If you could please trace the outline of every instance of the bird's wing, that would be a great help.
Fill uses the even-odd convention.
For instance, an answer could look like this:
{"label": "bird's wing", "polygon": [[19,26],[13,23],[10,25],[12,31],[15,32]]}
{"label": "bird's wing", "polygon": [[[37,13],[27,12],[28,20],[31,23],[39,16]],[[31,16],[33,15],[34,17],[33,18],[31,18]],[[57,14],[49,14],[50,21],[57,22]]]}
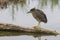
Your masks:
{"label": "bird's wing", "polygon": [[40,10],[36,12],[38,13],[36,14],[37,18],[38,18],[45,23],[47,23],[47,18],[43,11]]}

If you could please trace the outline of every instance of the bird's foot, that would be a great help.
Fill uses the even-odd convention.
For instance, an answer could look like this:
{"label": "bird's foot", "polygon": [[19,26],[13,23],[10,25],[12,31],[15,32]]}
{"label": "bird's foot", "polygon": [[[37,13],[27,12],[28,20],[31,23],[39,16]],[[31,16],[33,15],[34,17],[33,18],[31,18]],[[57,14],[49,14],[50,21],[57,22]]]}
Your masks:
{"label": "bird's foot", "polygon": [[42,28],[38,26],[34,26],[34,29],[39,30]]}

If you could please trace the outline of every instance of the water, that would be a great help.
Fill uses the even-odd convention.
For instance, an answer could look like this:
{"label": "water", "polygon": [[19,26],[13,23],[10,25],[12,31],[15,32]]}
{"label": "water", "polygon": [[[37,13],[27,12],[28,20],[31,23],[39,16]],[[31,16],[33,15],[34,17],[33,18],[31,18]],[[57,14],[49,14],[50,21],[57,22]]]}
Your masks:
{"label": "water", "polygon": [[[31,14],[27,14],[27,13],[30,9],[35,7],[36,8],[41,10],[44,11],[45,15],[46,14],[48,21],[46,24],[42,23],[41,22],[41,27],[49,29],[54,30],[60,31],[60,26],[59,28],[60,24],[60,0],[25,0],[25,1],[21,3],[16,6],[15,4],[14,6],[16,7],[13,8],[14,10],[14,21],[12,21],[12,7],[11,6],[11,5],[6,9],[1,10],[0,8],[0,22],[4,22],[2,23],[6,22],[4,23],[10,23],[18,25],[26,26],[30,28],[31,28],[33,26],[37,25],[37,21],[33,18]],[[14,36],[6,37],[8,36],[2,37],[0,37],[0,40],[39,40],[38,37],[36,38],[32,36],[24,35],[22,36]],[[60,40],[60,35],[56,36],[57,37],[53,36],[43,36],[42,35],[41,40],[47,40],[45,39],[50,40]],[[30,27],[30,26],[31,26],[31,27]]]}

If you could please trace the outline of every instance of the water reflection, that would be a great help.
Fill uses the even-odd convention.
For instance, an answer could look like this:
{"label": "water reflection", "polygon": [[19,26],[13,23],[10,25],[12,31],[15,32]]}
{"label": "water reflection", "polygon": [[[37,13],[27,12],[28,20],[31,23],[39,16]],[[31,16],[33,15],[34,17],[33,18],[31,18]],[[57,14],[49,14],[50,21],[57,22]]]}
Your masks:
{"label": "water reflection", "polygon": [[48,0],[40,0],[39,3],[40,5],[41,3],[41,7],[47,6],[47,4]]}
{"label": "water reflection", "polygon": [[[13,4],[12,3],[15,5],[20,4],[22,8],[25,4],[26,6],[27,1],[29,6],[30,2],[38,1],[36,2],[40,4],[37,4],[42,7],[46,6],[50,4],[52,4],[49,6],[53,7],[59,4],[59,0],[14,0],[16,1],[12,0],[6,1],[8,0],[4,1],[2,1],[4,2],[0,1],[0,8],[2,6],[7,7],[8,4]],[[9,2],[10,3],[8,3],[8,2]]]}
{"label": "water reflection", "polygon": [[[33,7],[37,7],[41,9],[42,8],[46,7],[46,6],[50,6],[51,9],[53,10],[53,8],[58,5],[58,0],[24,0],[19,2],[19,3],[16,3],[16,2],[14,3],[16,5],[16,8],[17,10],[20,9],[18,8],[19,5],[18,4],[20,4],[21,7],[22,9],[23,7],[29,6],[28,8],[33,8]],[[14,12],[13,9],[12,9],[13,12],[12,13],[14,14]],[[12,19],[14,19],[14,16],[12,15],[13,16]],[[31,6],[33,4],[33,6]],[[34,3],[34,2],[36,2]],[[37,3],[35,4],[35,3]],[[26,4],[27,3],[27,4]],[[30,6],[29,5],[30,5]],[[37,6],[38,5],[38,6]],[[13,7],[12,7],[13,8]]]}
{"label": "water reflection", "polygon": [[51,2],[51,7],[53,10],[54,7],[58,5],[58,0],[50,0]]}
{"label": "water reflection", "polygon": [[[28,6],[33,4],[34,5],[29,7],[33,8],[32,7],[44,8],[44,7],[49,5],[52,10],[53,10],[53,8],[59,4],[59,0],[14,0],[16,1],[12,0],[8,0],[10,1],[4,1],[2,2],[1,0],[0,5],[0,6],[3,10],[3,6],[4,8],[8,8],[7,7],[8,4],[13,4],[12,7],[12,19],[14,19],[14,6],[17,6],[15,7],[17,11],[19,9],[18,6],[21,6],[21,8],[26,7],[24,6]],[[8,2],[9,2],[10,3],[8,3]],[[35,3],[34,4],[34,2],[35,2]],[[19,4],[20,5],[18,5],[18,4]],[[27,5],[27,4],[28,4],[29,5]],[[37,5],[38,5],[38,6],[37,7]]]}
{"label": "water reflection", "polygon": [[26,1],[28,0],[22,0],[24,1],[20,1],[21,7],[25,7],[23,6],[26,5]]}

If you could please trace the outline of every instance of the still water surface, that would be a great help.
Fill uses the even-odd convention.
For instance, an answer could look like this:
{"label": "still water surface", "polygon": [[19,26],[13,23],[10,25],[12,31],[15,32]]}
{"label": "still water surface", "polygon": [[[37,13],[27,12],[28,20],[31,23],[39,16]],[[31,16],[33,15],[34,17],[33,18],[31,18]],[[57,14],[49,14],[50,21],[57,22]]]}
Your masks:
{"label": "still water surface", "polygon": [[[0,22],[4,22],[2,23],[6,22],[4,23],[10,23],[18,25],[22,26],[20,25],[25,26],[26,26],[30,28],[33,26],[37,25],[37,21],[33,18],[31,14],[27,14],[27,13],[30,9],[35,7],[36,8],[41,10],[46,14],[48,21],[46,24],[42,23],[41,22],[41,27],[48,29],[60,31],[60,0],[27,0],[25,1],[20,4],[19,3],[16,10],[16,5],[14,8],[14,21],[12,21],[12,19],[11,14],[12,16],[11,12],[12,13],[11,9],[12,11],[11,6],[11,5],[6,9],[0,10]],[[22,35],[24,36],[14,36],[6,37],[8,36],[4,37],[0,37],[0,40],[40,40],[38,38],[34,38],[33,36]],[[43,36],[42,35],[41,40],[46,40],[44,39],[51,40],[60,40],[60,36],[59,35],[57,36]],[[18,10],[17,11],[17,9],[18,9]]]}

